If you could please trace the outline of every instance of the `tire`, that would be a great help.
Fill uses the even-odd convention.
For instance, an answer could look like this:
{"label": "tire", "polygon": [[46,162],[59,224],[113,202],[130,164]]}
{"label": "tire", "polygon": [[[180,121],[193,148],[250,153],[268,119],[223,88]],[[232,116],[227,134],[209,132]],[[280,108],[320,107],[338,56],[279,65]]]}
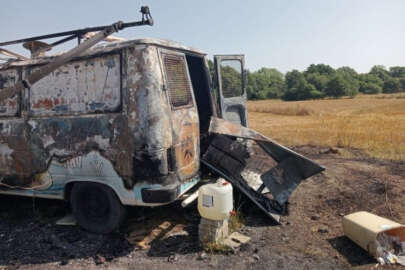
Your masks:
{"label": "tire", "polygon": [[74,215],[79,225],[87,231],[100,234],[106,234],[118,229],[125,217],[126,213],[126,209],[120,202],[113,190],[107,186],[101,184],[86,182],[81,183],[77,183],[73,186],[70,197],[71,207]]}

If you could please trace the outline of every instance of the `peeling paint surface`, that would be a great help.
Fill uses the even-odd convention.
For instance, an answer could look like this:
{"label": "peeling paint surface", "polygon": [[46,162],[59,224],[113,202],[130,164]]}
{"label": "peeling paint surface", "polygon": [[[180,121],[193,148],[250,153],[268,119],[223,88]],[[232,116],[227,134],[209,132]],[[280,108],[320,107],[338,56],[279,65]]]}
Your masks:
{"label": "peeling paint surface", "polygon": [[[77,61],[69,63],[56,70],[32,86],[30,93],[30,110],[33,116],[49,115],[51,116],[58,115],[78,113],[113,112],[119,108],[121,100],[121,80],[120,71],[121,65],[120,56],[116,54],[98,57],[83,61]],[[31,72],[35,70],[35,69],[27,69],[26,72]]]}
{"label": "peeling paint surface", "polygon": [[[19,113],[20,105],[20,98],[19,96],[15,96],[15,97],[0,101],[0,117],[3,116],[15,116]],[[0,71],[0,89],[5,89],[3,88],[9,87],[13,85],[17,82],[19,78],[18,71],[17,69],[8,69],[10,70]]]}
{"label": "peeling paint surface", "polygon": [[[141,194],[141,190],[145,188],[149,188],[158,189],[164,187],[159,184],[152,184],[145,182],[136,184],[132,189],[128,189],[124,186],[121,178],[116,172],[112,163],[98,152],[93,151],[85,155],[76,157],[64,162],[53,161],[46,172],[35,176],[35,181],[32,190],[14,190],[12,193],[16,195],[35,196],[47,198],[64,199],[64,188],[66,184],[78,182],[89,181],[107,185],[114,190],[120,200],[125,205],[154,206],[163,205],[159,203],[152,204],[143,202]],[[180,195],[187,191],[199,181],[198,176],[189,181],[185,182],[180,185]],[[11,193],[0,189],[0,193]]]}

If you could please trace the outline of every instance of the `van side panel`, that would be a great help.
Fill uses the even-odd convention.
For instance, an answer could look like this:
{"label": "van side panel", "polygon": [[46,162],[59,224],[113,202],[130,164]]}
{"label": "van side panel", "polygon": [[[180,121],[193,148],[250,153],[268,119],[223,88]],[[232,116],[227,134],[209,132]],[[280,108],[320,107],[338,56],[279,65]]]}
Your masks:
{"label": "van side panel", "polygon": [[[62,186],[72,182],[89,181],[104,183],[115,190],[123,203],[133,205],[156,205],[168,203],[193,186],[198,181],[199,153],[198,114],[193,101],[193,106],[188,109],[173,111],[169,102],[158,48],[154,45],[136,44],[116,51],[84,57],[64,65],[36,84],[21,96],[14,99],[21,102],[0,105],[0,194],[5,185],[28,188],[24,190],[11,190],[13,194],[28,195],[32,193],[39,197],[61,198]],[[18,69],[0,70],[0,87],[7,87],[5,76],[11,84],[16,82],[18,76],[23,78],[35,69],[35,66],[23,66]]]}
{"label": "van side panel", "polygon": [[133,154],[134,178],[134,182],[147,181],[154,183],[167,183],[172,181],[168,178],[169,170],[167,155],[167,150],[172,144],[172,138],[170,120],[170,112],[163,87],[162,74],[157,49],[155,46],[139,45],[134,48],[128,48],[127,53],[128,62],[127,71],[127,83],[129,98],[127,105],[128,124],[131,132],[134,137],[134,150]]}
{"label": "van side panel", "polygon": [[[128,131],[128,121],[122,111],[121,82],[121,73],[124,60],[119,51],[113,54],[109,54],[76,60],[61,67],[26,91],[21,112],[15,117],[7,117],[0,114],[0,159],[2,184],[29,188],[35,186],[35,175],[45,172],[53,160],[64,163],[76,157],[85,155],[91,151],[97,151],[113,164],[115,169],[125,181],[125,186],[130,188],[132,184],[132,147],[133,138],[132,133]],[[21,72],[23,78],[35,69],[35,66],[23,66]],[[11,70],[1,70],[0,74],[10,74]],[[7,86],[3,80],[2,87]]]}
{"label": "van side panel", "polygon": [[[76,61],[68,63],[37,82],[31,88],[29,99],[29,108],[31,116],[47,116],[81,114],[113,112],[119,111],[121,103],[121,76],[120,71],[121,65],[120,54],[108,54],[101,56],[92,58],[85,61]],[[26,73],[30,73],[36,70],[36,67],[31,69],[26,69]]]}

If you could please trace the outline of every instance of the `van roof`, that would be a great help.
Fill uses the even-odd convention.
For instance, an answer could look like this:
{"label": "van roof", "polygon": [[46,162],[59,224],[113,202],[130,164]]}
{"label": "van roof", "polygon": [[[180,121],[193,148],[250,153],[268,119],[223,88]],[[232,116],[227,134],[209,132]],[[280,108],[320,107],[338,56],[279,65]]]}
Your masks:
{"label": "van roof", "polygon": [[[102,43],[95,46],[91,48],[79,56],[83,57],[107,53],[123,48],[128,47],[135,45],[148,44],[166,48],[173,49],[190,52],[203,55],[207,55],[202,50],[180,44],[180,43],[169,40],[153,38],[143,38],[139,39],[127,40],[124,41],[108,43]],[[24,66],[31,65],[44,64],[48,62],[63,53],[61,53],[52,55],[25,60],[17,60],[0,64],[0,70],[15,66]]]}

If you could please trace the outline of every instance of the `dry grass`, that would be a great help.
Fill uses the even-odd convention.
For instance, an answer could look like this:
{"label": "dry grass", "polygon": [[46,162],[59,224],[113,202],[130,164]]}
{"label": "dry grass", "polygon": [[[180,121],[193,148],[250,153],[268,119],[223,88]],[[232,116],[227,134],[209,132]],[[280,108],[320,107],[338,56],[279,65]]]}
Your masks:
{"label": "dry grass", "polygon": [[245,220],[243,215],[240,209],[238,209],[238,210],[234,212],[234,214],[230,216],[229,221],[229,232],[231,233],[237,231],[238,231],[244,226]]}
{"label": "dry grass", "polygon": [[227,254],[232,251],[232,249],[224,244],[212,242],[207,243],[203,244],[203,249],[207,252],[211,254],[217,254],[215,253],[223,254]]}
{"label": "dry grass", "polygon": [[321,100],[290,102],[284,102],[276,100],[250,101],[248,105],[250,126],[269,137],[288,145],[303,145],[307,144],[329,146],[357,148],[364,150],[372,156],[377,158],[399,160],[405,160],[405,99],[402,94],[391,95],[360,96],[354,99]]}

